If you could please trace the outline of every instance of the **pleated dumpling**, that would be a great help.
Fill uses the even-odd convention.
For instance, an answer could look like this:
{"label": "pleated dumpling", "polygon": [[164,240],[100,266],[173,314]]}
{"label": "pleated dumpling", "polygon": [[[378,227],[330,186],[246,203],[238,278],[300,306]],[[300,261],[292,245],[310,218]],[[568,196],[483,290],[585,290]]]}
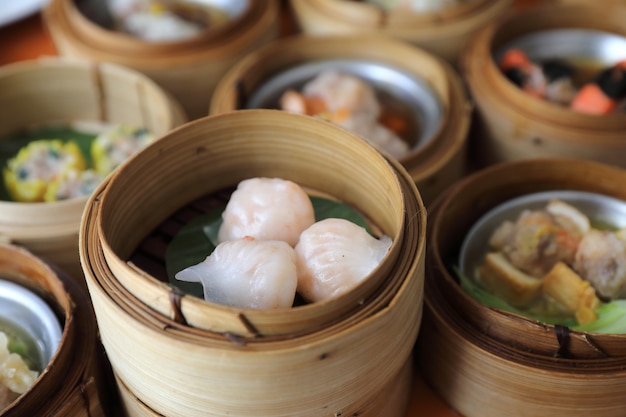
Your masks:
{"label": "pleated dumpling", "polygon": [[233,193],[222,215],[223,221],[218,233],[218,241],[222,242],[249,236],[262,240],[279,240],[287,242],[293,247],[298,241],[300,233],[315,222],[315,214],[311,200],[304,190],[297,184],[291,181],[278,178],[250,178],[240,182],[237,188]]}
{"label": "pleated dumpling", "polygon": [[283,241],[264,241],[249,237],[220,243],[210,255],[202,262],[178,272],[175,276],[180,281],[199,282],[203,284],[205,300],[225,305],[236,307],[258,309],[290,308],[293,304],[296,292],[297,278],[294,249]]}
{"label": "pleated dumpling", "polygon": [[333,218],[329,218],[315,223],[301,234],[300,239],[295,248],[298,274],[298,293],[305,299],[310,302],[322,301],[341,294],[355,287],[377,267],[391,247],[392,241],[387,235],[377,239],[370,235],[364,228],[348,220]]}

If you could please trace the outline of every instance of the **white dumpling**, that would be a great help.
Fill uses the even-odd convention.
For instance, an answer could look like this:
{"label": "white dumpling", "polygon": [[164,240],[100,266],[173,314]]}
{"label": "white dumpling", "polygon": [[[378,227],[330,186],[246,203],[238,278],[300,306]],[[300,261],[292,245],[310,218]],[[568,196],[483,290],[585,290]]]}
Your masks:
{"label": "white dumpling", "polygon": [[292,247],[296,244],[301,233],[315,222],[315,215],[313,206],[309,197],[299,185],[291,181],[278,178],[252,178],[241,181],[229,201],[222,215],[223,222],[218,233],[218,241],[222,242],[249,236],[262,240],[280,240],[289,243]]}
{"label": "white dumpling", "polygon": [[248,237],[244,238],[220,243],[211,254],[199,264],[186,268],[175,275],[177,280],[192,282],[201,282],[204,289],[204,297],[207,301],[235,307],[258,309],[291,308],[295,298],[297,282],[296,262],[294,249],[283,241],[263,241]]}
{"label": "white dumpling", "polygon": [[348,291],[356,286],[376,268],[387,253],[392,243],[392,239],[387,236],[377,239],[369,234],[365,229],[348,220],[331,218],[317,222],[303,232],[298,243],[295,248],[298,273],[298,293],[308,301],[313,302],[325,300]]}

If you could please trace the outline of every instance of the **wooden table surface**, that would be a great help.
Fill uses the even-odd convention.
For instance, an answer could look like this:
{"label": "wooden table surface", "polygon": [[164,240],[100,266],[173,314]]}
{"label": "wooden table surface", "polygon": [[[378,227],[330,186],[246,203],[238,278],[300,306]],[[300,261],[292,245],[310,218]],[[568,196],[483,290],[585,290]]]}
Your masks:
{"label": "wooden table surface", "polygon": [[[0,28],[0,65],[46,56],[53,56],[57,55],[53,42],[43,26],[40,14],[36,14]],[[462,416],[448,407],[428,385],[424,382],[417,368],[406,417],[457,417]],[[540,0],[517,0],[518,6],[524,6],[531,3],[535,3]],[[286,25],[286,30],[292,30],[292,25]],[[17,0],[0,0],[1,1],[19,1]]]}

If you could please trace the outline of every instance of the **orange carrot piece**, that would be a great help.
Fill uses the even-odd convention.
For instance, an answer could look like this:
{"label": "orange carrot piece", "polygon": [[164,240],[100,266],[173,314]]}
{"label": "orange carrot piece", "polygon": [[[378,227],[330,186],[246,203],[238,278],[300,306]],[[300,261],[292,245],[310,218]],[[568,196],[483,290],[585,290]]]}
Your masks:
{"label": "orange carrot piece", "polygon": [[317,115],[327,111],[327,107],[324,101],[321,97],[312,96],[305,98],[306,102],[307,114],[310,115]]}
{"label": "orange carrot piece", "polygon": [[589,114],[600,115],[610,113],[617,107],[618,103],[614,100],[604,94],[604,93],[597,84],[593,83],[584,86],[578,93],[572,102],[570,106],[573,110]]}
{"label": "orange carrot piece", "polygon": [[528,57],[525,52],[520,49],[515,48],[507,51],[502,58],[499,63],[500,68],[504,71],[514,68],[524,68],[530,65],[531,63]]}
{"label": "orange carrot piece", "polygon": [[407,128],[407,123],[405,119],[400,116],[391,113],[387,111],[383,111],[379,119],[380,123],[395,133],[400,135],[406,132]]}

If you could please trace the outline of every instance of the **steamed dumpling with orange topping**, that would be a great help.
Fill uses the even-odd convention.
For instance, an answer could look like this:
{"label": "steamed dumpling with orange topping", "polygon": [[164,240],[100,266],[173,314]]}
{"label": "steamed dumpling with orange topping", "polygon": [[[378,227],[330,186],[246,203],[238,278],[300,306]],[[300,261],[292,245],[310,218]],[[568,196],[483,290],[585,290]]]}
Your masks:
{"label": "steamed dumpling with orange topping", "polygon": [[300,239],[295,248],[298,276],[298,293],[308,301],[313,302],[322,301],[342,294],[357,286],[361,282],[378,266],[391,247],[392,241],[390,237],[384,236],[378,239],[369,234],[363,227],[344,219],[330,218],[315,223],[301,234]]}
{"label": "steamed dumpling with orange topping", "polygon": [[245,179],[239,183],[237,188],[233,193],[222,215],[222,222],[218,234],[218,241],[223,242],[248,236],[263,240],[282,240],[295,247],[301,233],[315,222],[315,215],[313,205],[307,193],[297,184],[291,181],[279,178],[258,178]]}
{"label": "steamed dumpling with orange topping", "polygon": [[224,305],[243,308],[260,309],[291,308],[293,304],[296,292],[297,278],[294,249],[285,242],[269,240],[258,240],[252,237],[243,238],[220,243],[206,259],[177,273],[174,278],[182,281],[199,282],[203,285],[205,300]]}

